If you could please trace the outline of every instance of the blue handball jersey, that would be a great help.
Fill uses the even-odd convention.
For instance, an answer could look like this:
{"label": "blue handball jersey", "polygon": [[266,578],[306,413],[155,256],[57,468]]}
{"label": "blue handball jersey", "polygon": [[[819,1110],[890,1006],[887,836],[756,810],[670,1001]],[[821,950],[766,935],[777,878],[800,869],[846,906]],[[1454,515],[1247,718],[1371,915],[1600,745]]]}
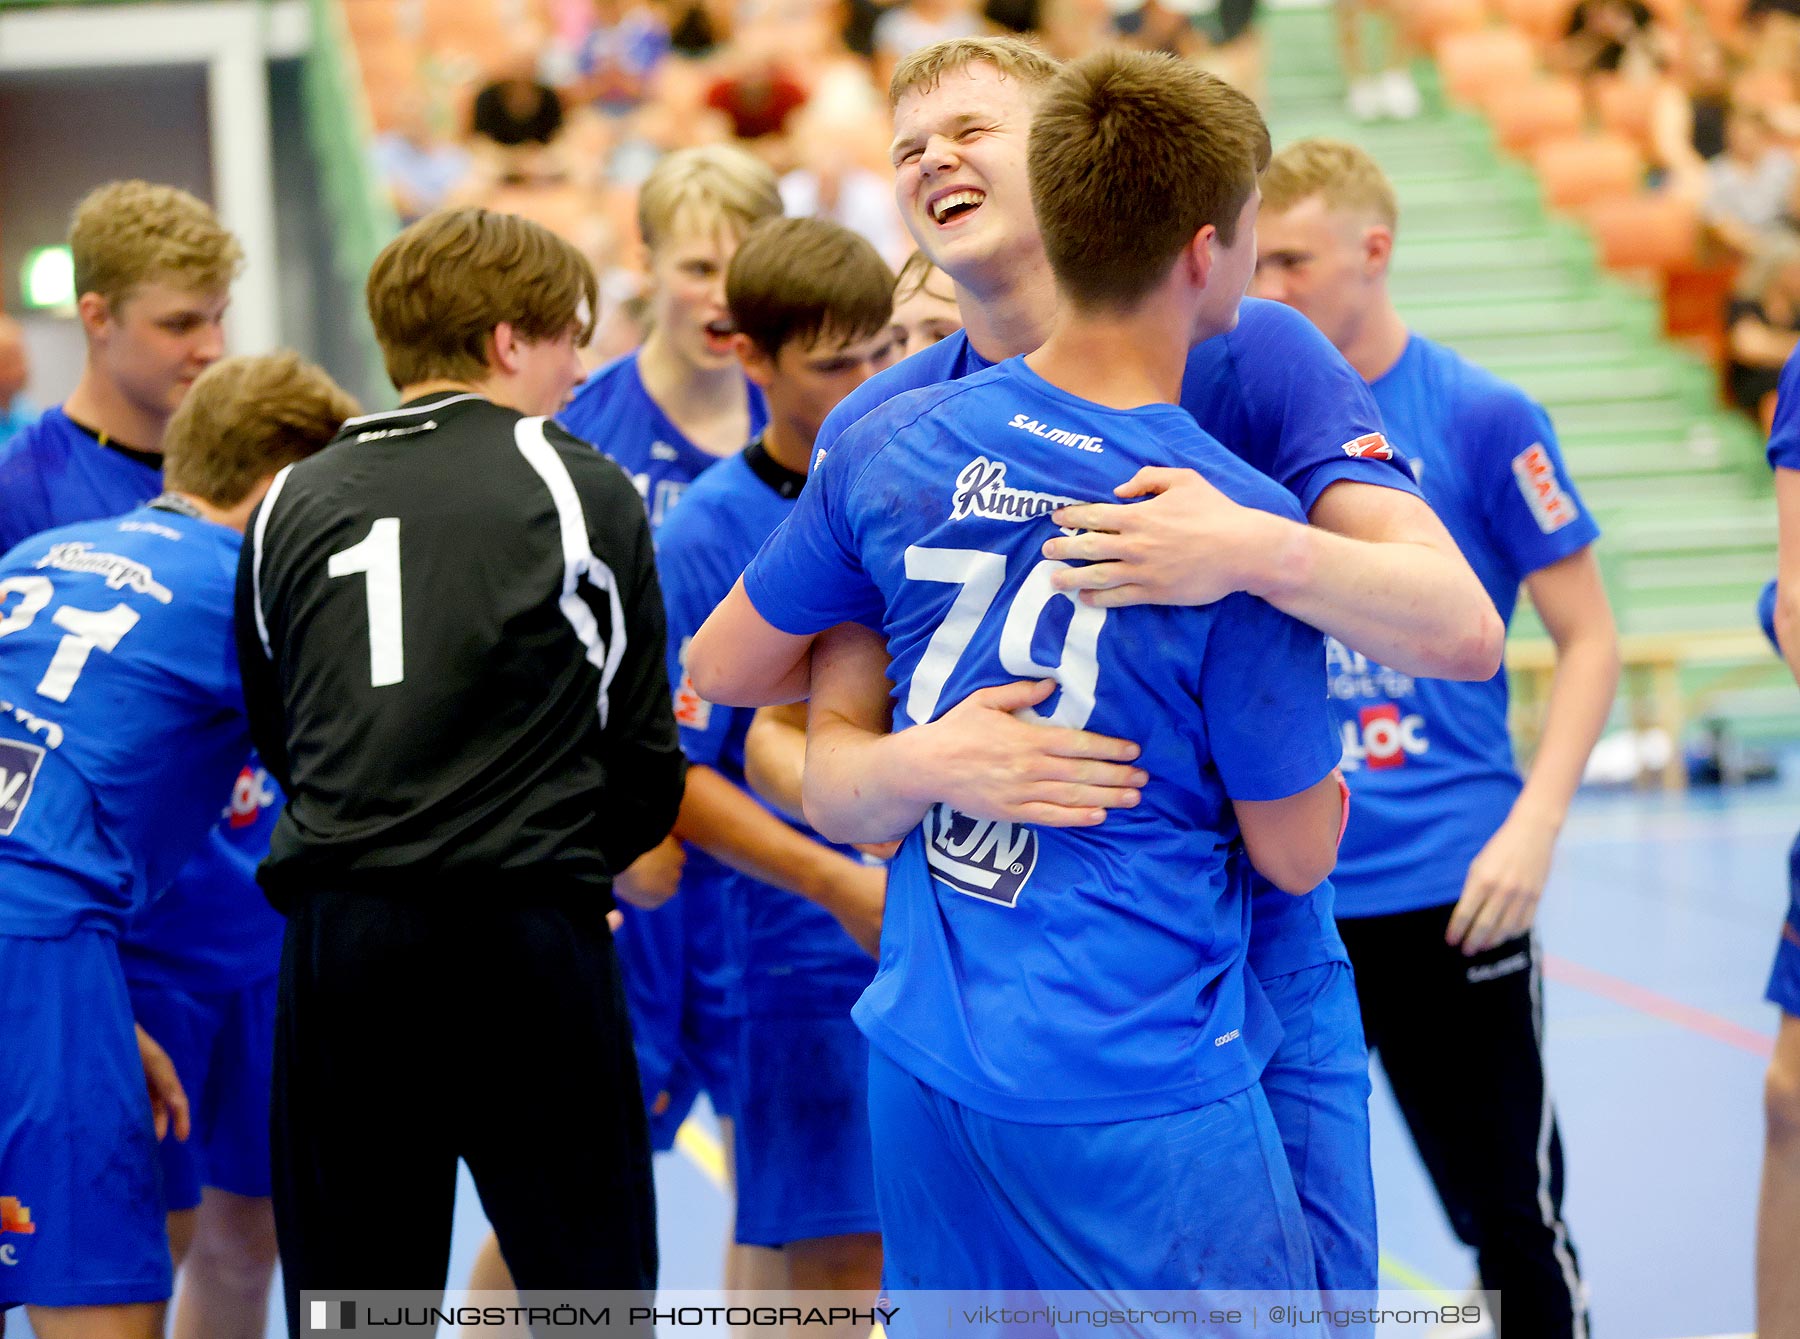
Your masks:
{"label": "blue handball jersey", "polygon": [[[1374,484],[1417,495],[1418,490],[1402,456],[1383,437],[1381,416],[1365,382],[1308,319],[1283,304],[1246,297],[1235,329],[1194,346],[1184,376],[1181,403],[1204,431],[1263,474],[1283,485],[1308,513],[1328,486],[1341,481]],[[1268,979],[1345,956],[1333,919],[1333,892],[1329,882],[1304,900],[1290,897],[1250,870],[1255,914],[1250,961],[1259,978]],[[901,392],[962,378],[991,366],[970,344],[965,332],[958,332],[867,381],[848,396],[828,417],[818,440],[825,450],[855,421]]]}
{"label": "blue handball jersey", "polygon": [[[1784,364],[1779,380],[1776,412],[1767,448],[1767,458],[1772,469],[1800,470],[1800,348]],[[1758,606],[1759,622],[1771,643],[1780,651],[1774,620],[1777,582],[1771,580],[1760,595]]]}
{"label": "blue handball jersey", "polygon": [[[660,533],[657,565],[668,612],[670,674],[682,744],[690,763],[712,767],[746,790],[743,746],[755,711],[710,704],[696,694],[685,672],[686,648],[694,633],[727,594],[763,543],[793,510],[795,493],[783,497],[780,467],[762,457],[763,475],[742,455],[721,462],[694,482],[677,514]],[[697,878],[724,885],[723,903],[742,929],[743,1005],[755,1012],[828,1012],[843,1016],[872,979],[875,965],[828,912],[804,898],[738,874],[691,846],[683,873],[683,891]],[[853,860],[860,858],[851,847],[834,847]],[[790,822],[798,830],[822,842],[808,827]]]}
{"label": "blue handball jersey", "polygon": [[[689,440],[648,394],[638,368],[639,351],[633,351],[598,369],[579,389],[557,420],[568,432],[595,446],[624,469],[645,501],[654,535],[695,478],[721,459]],[[760,391],[748,383],[752,436],[762,433],[767,421],[766,406]]]}
{"label": "blue handball jersey", "polygon": [[[283,796],[253,755],[240,772],[240,779],[211,836],[167,893],[133,920],[121,949],[132,980],[154,979],[196,990],[235,988],[268,973],[277,964],[284,922],[265,901],[253,875],[265,855]],[[0,553],[34,534],[56,527],[116,516],[141,505],[161,492],[161,470],[105,445],[54,407],[0,451]]]}
{"label": "blue handball jersey", "polygon": [[250,751],[233,633],[232,610],[240,536],[229,528],[148,506],[116,518],[53,530],[26,540],[0,560],[0,856],[0,934],[57,938],[85,925],[118,932],[132,912],[165,887],[207,838]]}
{"label": "blue handball jersey", "polygon": [[793,515],[745,572],[747,594],[771,624],[800,636],[853,620],[885,631],[896,688],[895,729],[932,719],[977,689],[1022,678],[1054,677],[1060,688],[1032,717],[1143,740],[1144,802],[1092,829],[1054,829],[974,820],[937,805],[892,862],[879,973],[854,1012],[869,1040],[919,1079],[957,1101],[1003,1119],[1041,1123],[1120,1121],[1196,1107],[1251,1085],[1278,1038],[1270,1011],[1244,963],[1248,902],[1227,867],[1240,843],[1230,801],[1283,799],[1317,782],[1335,766],[1319,634],[1253,597],[1238,594],[1204,608],[1097,609],[1052,589],[1057,563],[1039,557],[1057,505],[1104,498],[1146,464],[1193,466],[1236,501],[1298,519],[1294,498],[1209,438],[1173,405],[1114,411],[1068,395],[1015,359],[957,382],[895,397],[844,434],[816,469]]}
{"label": "blue handball jersey", "polygon": [[[1344,769],[1353,791],[1350,819],[1334,877],[1340,917],[1378,915],[1443,905],[1459,898],[1470,863],[1507,816],[1521,787],[1507,727],[1508,690],[1504,668],[1482,683],[1409,678],[1330,640],[1327,646],[1332,700],[1342,737]],[[1600,533],[1573,486],[1546,414],[1522,392],[1442,346],[1414,334],[1398,363],[1372,386],[1385,421],[1404,435],[1424,492],[1508,624],[1525,577],[1592,544]]]}

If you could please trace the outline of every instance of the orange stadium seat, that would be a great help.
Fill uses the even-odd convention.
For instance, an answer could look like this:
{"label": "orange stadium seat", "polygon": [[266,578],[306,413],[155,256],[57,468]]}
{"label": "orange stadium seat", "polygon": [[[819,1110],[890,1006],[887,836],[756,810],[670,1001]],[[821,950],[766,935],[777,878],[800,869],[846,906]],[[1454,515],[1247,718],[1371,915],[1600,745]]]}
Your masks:
{"label": "orange stadium seat", "polygon": [[1489,18],[1486,0],[1415,0],[1403,10],[1402,19],[1413,39],[1422,47],[1433,51],[1447,35],[1480,30]]}
{"label": "orange stadium seat", "polygon": [[1528,82],[1506,85],[1492,93],[1486,101],[1486,110],[1502,149],[1519,156],[1529,157],[1536,146],[1550,139],[1565,139],[1579,134],[1583,128],[1585,112],[1579,84],[1567,77],[1539,77]]}
{"label": "orange stadium seat", "polygon": [[1503,21],[1517,28],[1540,47],[1548,47],[1565,35],[1575,0],[1497,0],[1497,13]]}
{"label": "orange stadium seat", "polygon": [[1475,31],[1450,33],[1437,45],[1436,54],[1444,89],[1449,97],[1461,103],[1481,103],[1490,91],[1526,81],[1537,68],[1537,53],[1523,34],[1511,28],[1494,28]]}
{"label": "orange stadium seat", "polygon": [[1642,152],[1630,141],[1614,134],[1565,137],[1545,142],[1535,150],[1534,163],[1548,206],[1581,214],[1600,202],[1627,197],[1641,189],[1646,166]]}
{"label": "orange stadium seat", "polygon": [[1594,84],[1596,105],[1601,127],[1608,132],[1624,137],[1647,149],[1650,143],[1652,120],[1660,85],[1653,81],[1622,78],[1618,76],[1604,76],[1596,79]]}
{"label": "orange stadium seat", "polygon": [[1596,239],[1603,265],[1616,270],[1649,271],[1665,274],[1692,263],[1699,245],[1699,219],[1694,203],[1664,194],[1643,194],[1600,202],[1586,211],[1585,218]]}

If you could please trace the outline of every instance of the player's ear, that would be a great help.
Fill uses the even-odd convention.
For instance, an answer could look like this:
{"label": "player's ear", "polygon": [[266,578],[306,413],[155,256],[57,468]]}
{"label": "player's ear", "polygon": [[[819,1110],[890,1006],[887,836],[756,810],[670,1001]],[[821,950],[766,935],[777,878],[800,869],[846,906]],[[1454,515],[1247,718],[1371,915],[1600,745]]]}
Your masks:
{"label": "player's ear", "polygon": [[732,335],[732,345],[748,379],[760,388],[766,390],[773,379],[775,371],[775,360],[750,337],[742,332]]}
{"label": "player's ear", "polygon": [[75,306],[85,334],[91,338],[103,334],[116,320],[116,314],[110,301],[98,293],[88,292],[80,295]]}
{"label": "player's ear", "polygon": [[1377,277],[1386,273],[1393,253],[1394,241],[1393,231],[1385,225],[1375,224],[1364,230],[1362,245],[1364,268],[1370,277]]}
{"label": "player's ear", "polygon": [[1192,285],[1197,288],[1205,288],[1215,257],[1214,249],[1217,241],[1217,229],[1213,224],[1207,224],[1196,233],[1177,259],[1177,266]]}
{"label": "player's ear", "polygon": [[503,321],[494,328],[488,339],[488,363],[491,371],[502,374],[510,374],[518,371],[518,354],[521,341],[512,323]]}

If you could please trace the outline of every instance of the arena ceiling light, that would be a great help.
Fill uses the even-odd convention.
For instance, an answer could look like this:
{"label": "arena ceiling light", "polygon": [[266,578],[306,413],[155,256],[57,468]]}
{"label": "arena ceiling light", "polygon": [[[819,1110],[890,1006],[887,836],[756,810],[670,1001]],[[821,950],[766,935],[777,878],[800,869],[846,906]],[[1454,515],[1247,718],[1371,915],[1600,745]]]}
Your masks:
{"label": "arena ceiling light", "polygon": [[33,249],[27,253],[21,272],[21,288],[23,304],[29,310],[68,310],[74,307],[76,299],[72,255],[67,245],[52,245]]}

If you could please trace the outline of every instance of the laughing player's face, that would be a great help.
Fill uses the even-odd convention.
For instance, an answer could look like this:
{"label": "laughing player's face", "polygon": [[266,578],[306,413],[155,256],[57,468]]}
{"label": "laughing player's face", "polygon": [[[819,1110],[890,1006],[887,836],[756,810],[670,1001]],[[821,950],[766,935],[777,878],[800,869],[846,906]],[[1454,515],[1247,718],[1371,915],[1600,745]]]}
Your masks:
{"label": "laughing player's face", "polygon": [[679,228],[654,251],[651,258],[653,324],[684,361],[697,369],[716,370],[733,365],[736,358],[725,294],[726,271],[740,239],[724,226]]}
{"label": "laughing player's face", "polygon": [[88,325],[95,364],[120,394],[149,416],[165,419],[172,416],[196,378],[225,352],[222,320],[230,299],[227,292],[192,291],[161,280],[142,283],[120,300],[99,302]]}
{"label": "laughing player's face", "polygon": [[894,109],[895,135],[891,153],[896,172],[896,203],[910,233],[936,266],[958,282],[976,288],[1023,248],[1040,246],[1027,177],[1027,144],[1034,107],[1033,90],[989,64],[977,63],[945,74],[935,87],[907,92]]}

